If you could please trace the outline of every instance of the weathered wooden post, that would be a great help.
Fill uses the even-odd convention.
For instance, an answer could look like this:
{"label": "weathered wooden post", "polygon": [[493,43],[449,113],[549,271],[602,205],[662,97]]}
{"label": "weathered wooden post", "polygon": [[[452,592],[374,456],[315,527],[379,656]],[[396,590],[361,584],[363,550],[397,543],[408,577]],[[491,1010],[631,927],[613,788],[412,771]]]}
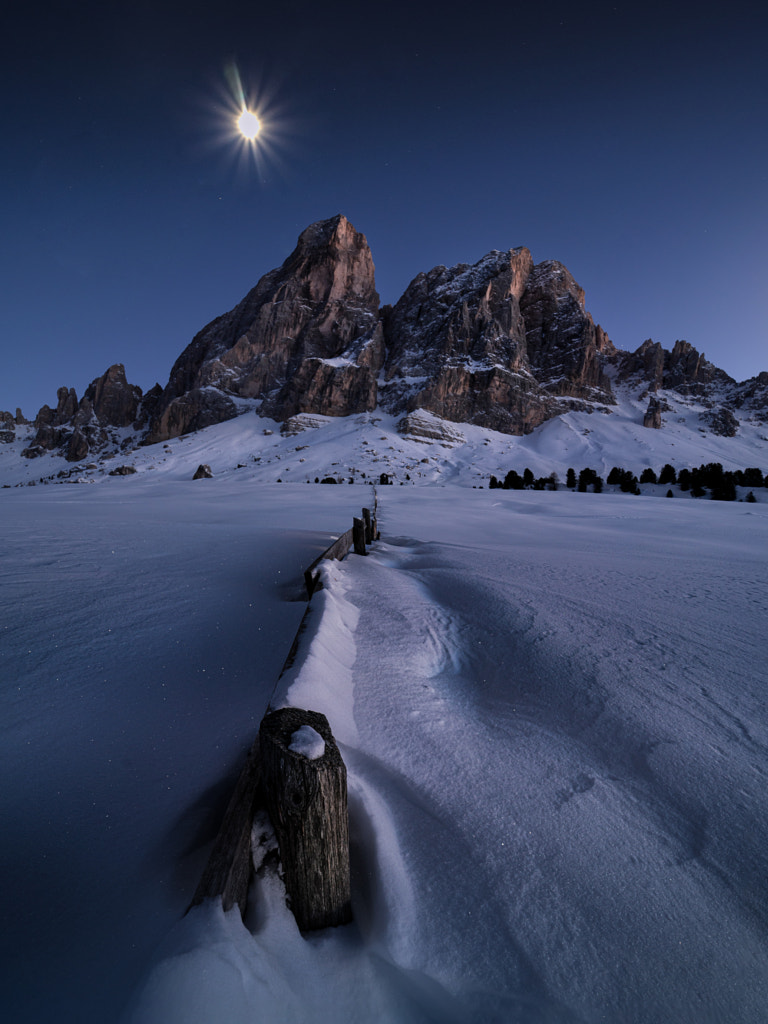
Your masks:
{"label": "weathered wooden post", "polygon": [[310,930],[344,924],[351,920],[350,875],[346,769],[326,717],[320,713],[292,708],[283,708],[266,715],[259,728],[262,774],[268,810],[277,835],[291,909],[301,930]]}
{"label": "weathered wooden post", "polygon": [[353,544],[355,553],[361,555],[366,555],[366,536],[364,519],[353,517]]}
{"label": "weathered wooden post", "polygon": [[198,905],[206,899],[220,897],[225,911],[230,910],[235,904],[239,905],[241,916],[245,913],[251,869],[251,832],[255,809],[257,805],[260,776],[259,742],[258,737],[250,750],[227,809],[204,872],[190,906]]}
{"label": "weathered wooden post", "polygon": [[370,544],[373,540],[371,514],[370,509],[366,508],[362,508],[362,513],[365,529],[365,538],[366,544]]}

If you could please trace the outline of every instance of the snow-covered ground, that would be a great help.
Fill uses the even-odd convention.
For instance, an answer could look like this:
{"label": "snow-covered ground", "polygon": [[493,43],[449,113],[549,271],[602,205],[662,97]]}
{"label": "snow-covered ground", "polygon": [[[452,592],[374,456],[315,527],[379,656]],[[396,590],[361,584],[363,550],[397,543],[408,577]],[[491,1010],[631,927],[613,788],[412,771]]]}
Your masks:
{"label": "snow-covered ground", "polygon": [[[764,1021],[768,998],[765,660],[768,492],[759,489],[756,504],[651,497],[667,490],[644,486],[645,495],[488,491],[488,476],[528,466],[538,475],[583,468],[690,466],[718,460],[727,468],[768,467],[765,425],[744,422],[736,439],[700,433],[697,409],[679,407],[661,432],[641,428],[639,399],[604,414],[571,413],[520,439],[453,424],[465,441],[402,437],[387,416],[322,419],[292,437],[251,413],[185,438],[73,468],[54,456],[20,460],[23,439],[0,446],[2,599],[0,659],[0,774],[3,1012],[13,1022],[180,1024],[251,1021],[746,1022]],[[326,712],[349,768],[355,923],[303,939],[285,906],[279,880],[268,872],[256,881],[247,922],[206,905],[184,916],[239,766],[270,699]],[[302,571],[371,499],[370,483],[384,471],[404,486],[380,487],[382,540],[369,556],[326,567],[326,588],[315,596],[296,665],[275,685],[303,611]],[[190,481],[200,462],[211,464],[214,479]],[[132,476],[108,477],[108,470],[126,462],[137,468]],[[60,485],[13,486],[53,475]],[[306,484],[330,474],[345,486]]]}
{"label": "snow-covered ground", "polygon": [[[486,485],[490,476],[529,467],[537,478],[555,472],[564,480],[567,469],[594,468],[604,479],[614,465],[639,475],[647,467],[658,472],[666,462],[678,469],[719,461],[727,471],[756,466],[768,473],[768,424],[739,410],[740,425],[734,438],[715,434],[706,423],[711,407],[698,399],[660,390],[657,397],[668,405],[660,431],[641,426],[648,403],[647,385],[616,384],[617,404],[595,412],[569,412],[548,421],[527,436],[517,437],[471,425],[446,422],[421,411],[417,416],[430,431],[444,437],[404,436],[397,430],[401,418],[378,412],[337,418],[305,415],[296,418],[300,432],[281,433],[281,424],[255,415],[259,402],[239,400],[242,415],[231,421],[165,443],[132,450],[133,431],[114,432],[126,441],[127,449],[116,454],[112,448],[74,465],[51,453],[32,460],[20,456],[36,433],[32,427],[18,427],[16,442],[0,445],[0,486],[53,483],[70,473],[69,482],[99,482],[114,468],[127,464],[136,468],[136,475],[188,480],[201,462],[209,464],[215,476],[245,476],[263,483],[305,483],[331,476],[343,482],[365,483],[387,472],[397,484],[458,483],[468,487]],[[125,477],[126,485],[138,482]]]}
{"label": "snow-covered ground", "polygon": [[253,739],[304,609],[302,571],[359,510],[333,498],[342,488],[317,488],[311,511],[302,491],[287,503],[280,487],[263,490],[207,480],[154,485],[116,478],[95,487],[62,486],[2,491],[2,609],[0,651],[0,868],[3,926],[0,941],[3,1019],[15,1022],[108,1022],[115,1019],[158,942],[188,905],[243,755]]}
{"label": "snow-covered ground", "polygon": [[[11,1021],[157,1024],[254,1021],[755,1022],[764,1020],[768,991],[767,721],[764,686],[768,514],[766,504],[656,500],[628,495],[487,491],[455,486],[380,488],[382,540],[370,554],[326,567],[326,588],[315,596],[297,662],[273,689],[301,613],[301,571],[371,496],[369,488],[265,484],[244,470],[192,483],[181,470],[103,480],[98,484],[3,491],[2,789],[3,1001]],[[355,924],[306,938],[299,936],[273,874],[256,880],[247,922],[207,905],[184,915],[237,768],[270,698],[326,712],[349,768]]]}

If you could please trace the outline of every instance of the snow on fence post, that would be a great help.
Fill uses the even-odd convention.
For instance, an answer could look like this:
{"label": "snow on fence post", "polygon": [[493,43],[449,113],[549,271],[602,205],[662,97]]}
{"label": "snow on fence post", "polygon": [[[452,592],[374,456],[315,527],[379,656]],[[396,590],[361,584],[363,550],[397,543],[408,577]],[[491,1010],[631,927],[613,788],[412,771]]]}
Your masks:
{"label": "snow on fence post", "polygon": [[349,846],[346,769],[326,717],[320,713],[293,708],[283,708],[265,715],[260,728],[262,774],[268,811],[277,835],[290,905],[300,929],[306,931],[348,923],[352,918],[350,889]]}
{"label": "snow on fence post", "polygon": [[353,517],[353,540],[354,552],[359,555],[366,555],[366,537],[365,524],[362,518]]}
{"label": "snow on fence post", "polygon": [[319,588],[320,576],[318,567],[323,560],[330,559],[342,560],[347,554],[353,543],[353,530],[351,529],[343,534],[319,556],[315,560],[305,572],[304,576],[308,599],[311,599],[313,592]]}

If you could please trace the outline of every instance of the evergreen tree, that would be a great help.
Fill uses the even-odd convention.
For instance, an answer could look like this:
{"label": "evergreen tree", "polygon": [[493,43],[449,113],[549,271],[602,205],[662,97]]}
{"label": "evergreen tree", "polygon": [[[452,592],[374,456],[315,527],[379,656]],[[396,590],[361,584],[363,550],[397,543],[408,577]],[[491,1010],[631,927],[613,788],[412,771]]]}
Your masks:
{"label": "evergreen tree", "polygon": [[642,471],[639,482],[642,483],[657,484],[657,478],[655,473],[653,469],[648,467]]}
{"label": "evergreen tree", "polygon": [[614,466],[610,471],[607,478],[607,483],[612,486],[620,484],[623,471],[621,468]]}
{"label": "evergreen tree", "polygon": [[576,479],[575,472],[573,468],[569,467],[567,471],[566,478],[566,486],[572,489],[576,487]]}
{"label": "evergreen tree", "polygon": [[670,463],[665,464],[660,473],[658,479],[658,484],[672,484],[676,483],[676,472],[674,468]]}
{"label": "evergreen tree", "polygon": [[525,467],[523,475],[523,484],[525,488],[533,487],[534,482],[534,476],[532,471],[527,467]]}
{"label": "evergreen tree", "polygon": [[742,480],[740,481],[743,486],[752,488],[763,486],[763,475],[761,470],[755,467],[751,467],[744,470],[742,474]]}
{"label": "evergreen tree", "polygon": [[503,484],[503,489],[513,489],[518,490],[524,488],[523,478],[514,470],[510,470],[506,475]]}
{"label": "evergreen tree", "polygon": [[678,477],[678,485],[682,491],[688,491],[691,487],[691,471],[686,468],[680,470]]}
{"label": "evergreen tree", "polygon": [[750,491],[747,496],[745,500],[749,503],[756,503],[756,499],[753,492],[751,491]]}
{"label": "evergreen tree", "polygon": [[711,491],[711,497],[714,500],[727,501],[736,501],[736,493],[735,474],[726,471],[712,486]]}
{"label": "evergreen tree", "polygon": [[669,489],[666,494],[666,497],[668,498],[672,498],[675,496],[674,495],[671,489]]}
{"label": "evergreen tree", "polygon": [[621,491],[625,493],[639,493],[637,478],[628,470],[621,470],[620,487]]}

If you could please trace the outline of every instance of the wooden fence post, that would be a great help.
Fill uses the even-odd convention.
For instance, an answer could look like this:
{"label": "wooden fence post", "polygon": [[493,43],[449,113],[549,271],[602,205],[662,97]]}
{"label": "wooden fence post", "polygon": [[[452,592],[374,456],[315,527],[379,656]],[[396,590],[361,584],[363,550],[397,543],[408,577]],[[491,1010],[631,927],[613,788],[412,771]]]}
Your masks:
{"label": "wooden fence post", "polygon": [[365,536],[365,525],[363,519],[354,517],[353,520],[353,540],[354,550],[356,554],[362,555],[366,555]]}
{"label": "wooden fence post", "polygon": [[[291,909],[301,930],[313,930],[347,923],[352,919],[350,888],[346,769],[326,717],[319,713],[292,708],[283,708],[266,715],[260,726],[261,765],[268,810],[277,835]],[[294,750],[296,733],[307,725],[323,739],[324,747],[318,757]]]}
{"label": "wooden fence post", "polygon": [[223,908],[226,912],[238,903],[242,917],[245,913],[251,869],[251,832],[255,809],[258,803],[258,792],[261,772],[258,736],[250,750],[227,809],[208,861],[190,906],[198,905],[208,898],[221,897]]}
{"label": "wooden fence post", "polygon": [[365,526],[365,540],[367,544],[372,543],[373,539],[371,513],[369,508],[362,508],[362,514]]}

